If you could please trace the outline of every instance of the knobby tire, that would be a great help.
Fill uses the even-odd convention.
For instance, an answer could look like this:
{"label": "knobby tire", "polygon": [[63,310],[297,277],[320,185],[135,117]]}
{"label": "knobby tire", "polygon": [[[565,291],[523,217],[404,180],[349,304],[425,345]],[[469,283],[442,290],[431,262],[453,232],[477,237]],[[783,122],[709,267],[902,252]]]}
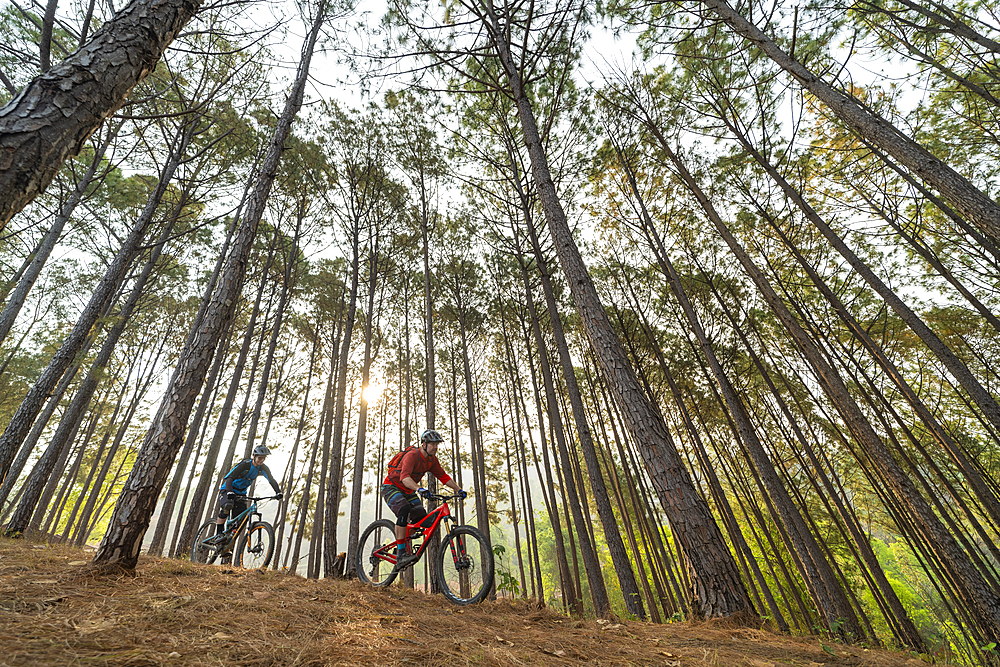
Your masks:
{"label": "knobby tire", "polygon": [[238,541],[234,554],[234,564],[238,567],[244,567],[250,569],[264,569],[269,565],[274,552],[275,537],[273,527],[267,522],[260,521],[252,524],[247,532],[242,533]]}
{"label": "knobby tire", "polygon": [[394,581],[398,573],[392,563],[379,558],[376,552],[395,542],[395,524],[387,519],[380,519],[369,525],[362,534],[357,547],[355,570],[358,578],[362,583],[378,587],[388,586]]}
{"label": "knobby tire", "polygon": [[216,548],[209,546],[203,545],[202,542],[216,534],[215,529],[216,521],[208,521],[199,530],[196,536],[191,550],[190,557],[191,562],[207,564],[211,564],[215,562],[219,554]]}
{"label": "knobby tire", "polygon": [[479,530],[470,526],[458,526],[446,535],[439,548],[439,558],[435,564],[442,594],[452,603],[463,606],[480,602],[488,596],[493,586],[494,574],[494,557],[487,541]]}

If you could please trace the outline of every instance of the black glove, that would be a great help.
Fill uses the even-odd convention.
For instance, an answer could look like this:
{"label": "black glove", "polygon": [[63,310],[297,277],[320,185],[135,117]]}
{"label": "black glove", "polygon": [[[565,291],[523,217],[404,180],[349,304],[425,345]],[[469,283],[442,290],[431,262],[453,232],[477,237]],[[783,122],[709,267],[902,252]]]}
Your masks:
{"label": "black glove", "polygon": [[283,493],[281,492],[277,492],[274,497],[277,500],[281,500],[283,497]]}
{"label": "black glove", "polygon": [[420,487],[417,492],[419,496],[426,499],[430,497],[430,493],[426,488]]}
{"label": "black glove", "polygon": [[456,495],[461,499],[466,499],[468,495],[466,491],[461,489],[457,491]]}

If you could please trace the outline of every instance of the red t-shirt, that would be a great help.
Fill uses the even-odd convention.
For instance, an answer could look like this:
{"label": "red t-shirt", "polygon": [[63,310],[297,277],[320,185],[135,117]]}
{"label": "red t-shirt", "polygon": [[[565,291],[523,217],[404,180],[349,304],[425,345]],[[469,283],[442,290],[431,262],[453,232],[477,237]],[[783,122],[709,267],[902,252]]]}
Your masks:
{"label": "red t-shirt", "polygon": [[452,479],[442,468],[436,456],[426,456],[418,446],[405,454],[399,463],[398,474],[389,473],[383,483],[394,485],[406,494],[414,492],[402,485],[401,479],[409,477],[419,486],[425,473],[430,472],[445,485]]}

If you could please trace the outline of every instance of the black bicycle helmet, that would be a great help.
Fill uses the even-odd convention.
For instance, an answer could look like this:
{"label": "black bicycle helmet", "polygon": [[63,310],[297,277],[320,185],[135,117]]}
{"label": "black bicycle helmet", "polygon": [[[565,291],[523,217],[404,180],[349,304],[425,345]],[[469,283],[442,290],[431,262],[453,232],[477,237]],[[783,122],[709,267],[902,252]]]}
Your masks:
{"label": "black bicycle helmet", "polygon": [[420,437],[420,443],[437,442],[442,442],[445,440],[437,430],[431,429],[423,431]]}
{"label": "black bicycle helmet", "polygon": [[264,444],[259,444],[254,447],[252,452],[253,456],[266,456],[270,455],[270,451]]}

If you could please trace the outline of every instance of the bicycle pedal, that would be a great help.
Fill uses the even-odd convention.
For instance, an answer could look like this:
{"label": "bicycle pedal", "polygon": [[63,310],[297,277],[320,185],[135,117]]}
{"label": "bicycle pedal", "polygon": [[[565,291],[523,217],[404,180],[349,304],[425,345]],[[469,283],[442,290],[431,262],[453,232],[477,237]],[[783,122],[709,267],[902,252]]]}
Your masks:
{"label": "bicycle pedal", "polygon": [[397,561],[394,567],[394,570],[402,570],[416,562],[420,558],[415,552],[397,557]]}

